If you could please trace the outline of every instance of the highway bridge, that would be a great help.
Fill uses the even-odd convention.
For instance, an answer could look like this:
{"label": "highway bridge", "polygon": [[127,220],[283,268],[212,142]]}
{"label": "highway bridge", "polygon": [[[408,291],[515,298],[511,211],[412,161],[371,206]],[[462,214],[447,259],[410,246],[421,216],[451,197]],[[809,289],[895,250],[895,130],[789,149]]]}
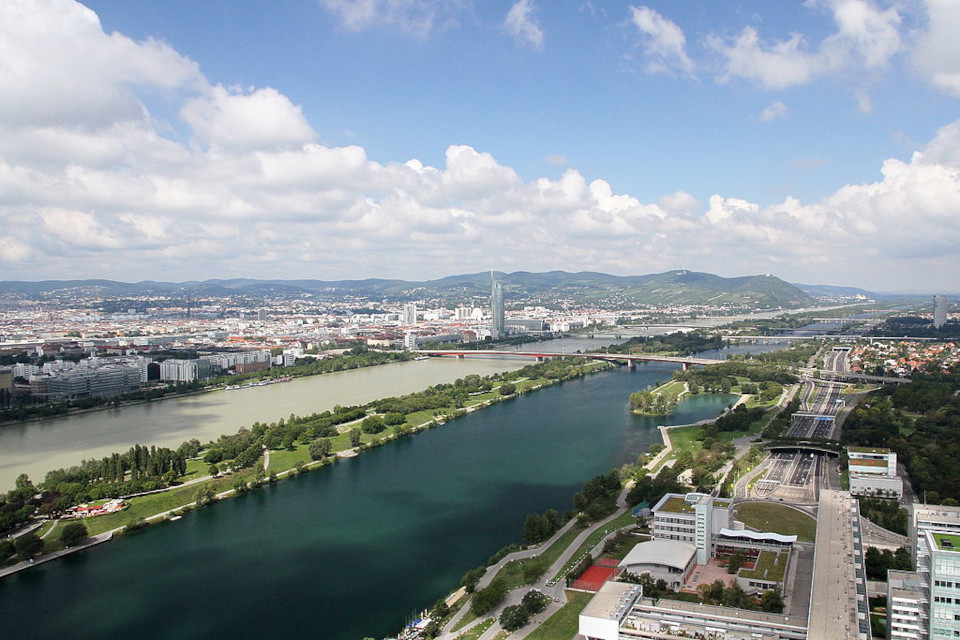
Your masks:
{"label": "highway bridge", "polygon": [[681,364],[685,368],[694,365],[708,365],[722,363],[726,360],[685,356],[650,355],[607,353],[565,353],[530,351],[492,350],[432,350],[420,349],[417,353],[433,356],[452,356],[460,358],[468,356],[478,357],[499,356],[536,358],[539,362],[551,358],[570,357],[580,357],[611,362],[624,363],[634,366],[638,362],[665,362]]}

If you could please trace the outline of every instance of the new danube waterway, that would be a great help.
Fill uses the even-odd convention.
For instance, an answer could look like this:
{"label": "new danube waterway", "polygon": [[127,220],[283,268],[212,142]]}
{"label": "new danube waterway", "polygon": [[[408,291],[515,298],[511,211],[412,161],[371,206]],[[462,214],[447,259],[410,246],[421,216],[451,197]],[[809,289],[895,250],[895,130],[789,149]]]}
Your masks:
{"label": "new danube waterway", "polygon": [[116,539],[108,544],[0,580],[0,604],[4,638],[70,637],[209,638],[315,637],[330,640],[356,640],[393,634],[406,617],[454,589],[465,571],[480,565],[501,546],[517,541],[525,514],[551,509],[568,510],[573,493],[589,478],[633,459],[659,439],[658,424],[679,424],[714,416],[732,400],[729,396],[695,396],[668,418],[642,418],[629,413],[628,394],[668,377],[676,365],[649,363],[632,372],[623,367],[560,384],[494,406],[342,462],[191,513],[178,522],[165,523]]}

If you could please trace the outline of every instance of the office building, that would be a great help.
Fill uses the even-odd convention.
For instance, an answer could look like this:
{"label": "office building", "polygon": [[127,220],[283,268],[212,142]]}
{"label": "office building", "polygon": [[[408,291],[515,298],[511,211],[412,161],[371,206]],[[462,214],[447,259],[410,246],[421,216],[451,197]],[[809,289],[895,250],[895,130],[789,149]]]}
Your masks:
{"label": "office building", "polygon": [[901,497],[903,493],[903,485],[902,480],[897,474],[897,454],[889,449],[869,447],[847,447],[849,477],[850,483],[849,489],[851,494],[897,498]]}
{"label": "office building", "polygon": [[693,544],[697,550],[697,564],[707,564],[713,552],[713,537],[722,530],[730,527],[730,501],[699,493],[667,494],[652,508],[654,514],[653,535],[654,540],[676,540]]}
{"label": "office building", "polygon": [[933,304],[934,308],[933,315],[933,324],[934,328],[940,328],[946,323],[947,317],[947,300],[945,296],[941,295],[936,295],[933,299]]}
{"label": "office building", "polygon": [[406,303],[403,305],[402,316],[402,324],[408,326],[417,324],[417,305],[414,303]]}
{"label": "office building", "polygon": [[502,284],[491,274],[492,281],[491,302],[491,335],[493,339],[500,339],[506,337],[505,326],[505,318],[504,293]]}
{"label": "office building", "polygon": [[894,640],[928,640],[960,637],[960,507],[933,505],[914,505],[909,533],[916,566],[916,572],[888,571],[887,617],[888,637]]}

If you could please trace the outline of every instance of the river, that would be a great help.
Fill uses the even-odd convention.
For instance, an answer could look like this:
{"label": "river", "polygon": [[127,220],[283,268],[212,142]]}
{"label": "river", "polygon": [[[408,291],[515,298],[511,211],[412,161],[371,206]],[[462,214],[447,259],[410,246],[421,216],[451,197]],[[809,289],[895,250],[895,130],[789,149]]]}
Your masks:
{"label": "river", "polygon": [[164,523],[79,554],[0,580],[3,638],[71,637],[208,638],[314,637],[329,640],[357,640],[395,633],[405,617],[454,589],[464,571],[482,564],[499,547],[517,540],[526,513],[569,509],[572,494],[589,478],[631,460],[660,439],[656,424],[678,424],[716,415],[731,397],[701,395],[681,404],[669,418],[643,418],[630,414],[627,399],[631,392],[668,377],[676,365],[649,362],[632,372],[623,367],[567,382],[505,402],[334,465],[189,514],[177,523]]}
{"label": "river", "polygon": [[433,358],[429,360],[404,362],[300,378],[284,383],[232,391],[215,391],[123,407],[0,427],[0,491],[13,488],[15,477],[25,472],[36,482],[42,481],[47,471],[126,450],[135,444],[175,447],[185,440],[197,438],[205,442],[258,421],[272,422],[291,414],[304,415],[331,409],[336,405],[348,406],[362,404],[381,398],[416,392],[439,383],[448,383],[470,374],[486,375],[522,367],[531,360]]}

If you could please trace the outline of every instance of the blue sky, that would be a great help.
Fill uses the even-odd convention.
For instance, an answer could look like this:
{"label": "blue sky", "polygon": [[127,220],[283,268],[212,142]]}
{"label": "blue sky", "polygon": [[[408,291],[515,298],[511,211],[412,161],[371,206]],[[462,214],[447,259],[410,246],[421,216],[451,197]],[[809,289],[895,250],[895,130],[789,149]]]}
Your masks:
{"label": "blue sky", "polygon": [[820,0],[781,2],[542,0],[327,0],[229,1],[11,0],[0,6],[0,275],[4,279],[92,278],[185,280],[215,277],[428,278],[487,269],[594,271],[637,275],[681,268],[735,276],[769,272],[794,282],[852,285],[878,290],[957,291],[960,197],[960,56],[952,35],[960,25],[960,1]]}

